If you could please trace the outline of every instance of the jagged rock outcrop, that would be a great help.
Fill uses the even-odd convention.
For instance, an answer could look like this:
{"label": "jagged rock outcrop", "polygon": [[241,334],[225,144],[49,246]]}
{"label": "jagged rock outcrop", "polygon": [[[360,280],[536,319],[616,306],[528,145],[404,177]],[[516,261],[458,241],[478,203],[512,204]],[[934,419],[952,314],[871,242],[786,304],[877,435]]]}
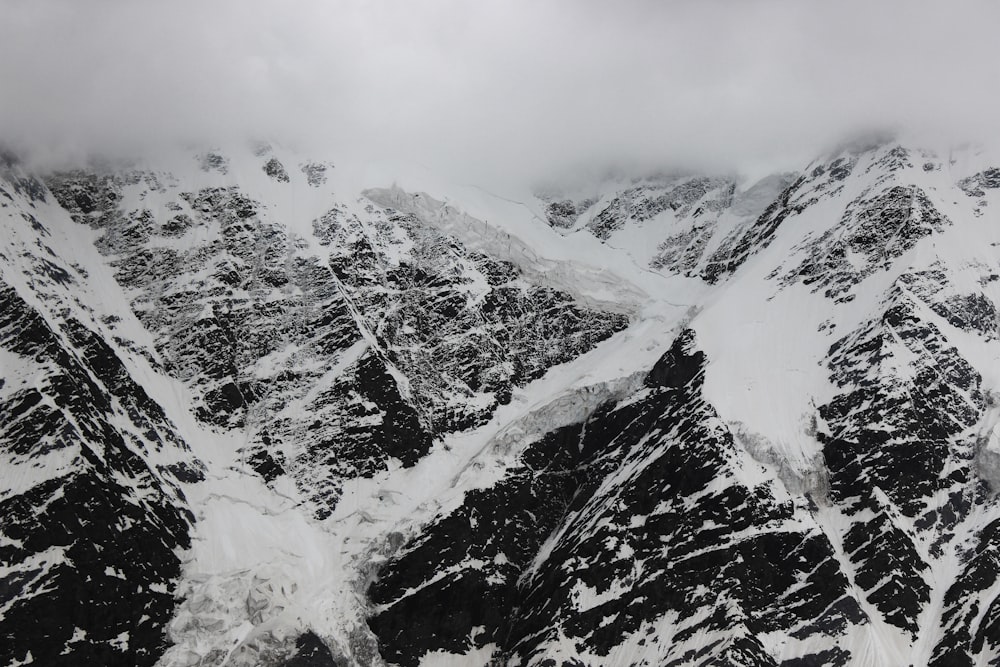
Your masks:
{"label": "jagged rock outcrop", "polygon": [[844,145],[796,174],[776,174],[747,185],[732,176],[672,173],[604,182],[531,196],[348,189],[345,168],[269,146],[208,150],[155,164],[93,166],[56,174],[32,175],[11,155],[0,162],[0,659],[9,664],[208,665],[717,665],[776,666],[975,665],[1000,660],[997,539],[1000,247],[998,170],[983,153],[941,153],[881,138]]}
{"label": "jagged rock outcrop", "polygon": [[708,664],[750,651],[764,660],[745,664],[775,664],[760,645],[759,635],[782,632],[800,640],[818,634],[829,637],[831,656],[847,657],[835,648],[835,638],[865,618],[838,567],[829,541],[809,519],[804,500],[797,503],[774,481],[757,483],[753,469],[760,466],[737,447],[730,433],[700,396],[704,358],[690,330],[681,336],[647,376],[644,387],[624,400],[607,404],[586,422],[555,431],[524,451],[520,465],[489,491],[468,493],[461,508],[435,523],[387,564],[369,593],[379,609],[371,621],[389,661],[415,666],[425,654],[442,649],[456,654],[491,645],[493,659],[520,664],[632,662],[642,656],[659,664]]}
{"label": "jagged rock outcrop", "polygon": [[202,478],[202,468],[161,407],[131,375],[127,350],[114,341],[86,307],[87,273],[70,265],[53,251],[49,224],[46,188],[9,165],[0,212],[8,224],[0,286],[0,465],[4,482],[0,490],[0,660],[7,664],[79,665],[91,663],[153,665],[167,644],[162,629],[174,612],[173,581],[181,574],[177,550],[188,547],[192,518],[183,487]]}
{"label": "jagged rock outcrop", "polygon": [[[265,203],[254,199],[235,186],[182,190],[172,175],[144,170],[105,174],[67,173],[49,179],[53,195],[78,222],[101,230],[97,245],[116,270],[116,278],[131,297],[131,307],[154,337],[166,372],[192,387],[199,419],[214,426],[248,431],[246,457],[266,479],[289,473],[310,494],[318,516],[327,516],[339,498],[341,479],[383,471],[391,459],[410,466],[427,452],[436,435],[482,423],[518,387],[626,326],[628,318],[578,306],[568,295],[524,282],[517,267],[465,249],[459,241],[415,218],[368,204],[334,206],[311,222],[315,243],[284,228]],[[277,158],[269,157],[262,170],[273,179]],[[226,158],[214,154],[205,164],[220,170]]]}

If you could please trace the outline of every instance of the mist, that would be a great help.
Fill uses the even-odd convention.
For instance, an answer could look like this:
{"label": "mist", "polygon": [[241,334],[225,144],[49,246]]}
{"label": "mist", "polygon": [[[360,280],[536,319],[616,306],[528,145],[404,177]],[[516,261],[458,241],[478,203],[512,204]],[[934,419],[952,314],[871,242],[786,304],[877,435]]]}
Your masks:
{"label": "mist", "polygon": [[621,2],[496,0],[395,2],[310,0],[190,2],[6,0],[0,4],[0,143],[28,153],[74,159],[95,154],[141,154],[174,143],[216,144],[239,140],[266,140],[351,161],[407,160],[443,173],[544,178],[583,165],[688,166],[756,170],[795,168],[846,135],[868,128],[893,128],[962,140],[996,141],[998,135],[1000,60],[991,52],[1000,6],[986,2],[804,2],[782,1]]}

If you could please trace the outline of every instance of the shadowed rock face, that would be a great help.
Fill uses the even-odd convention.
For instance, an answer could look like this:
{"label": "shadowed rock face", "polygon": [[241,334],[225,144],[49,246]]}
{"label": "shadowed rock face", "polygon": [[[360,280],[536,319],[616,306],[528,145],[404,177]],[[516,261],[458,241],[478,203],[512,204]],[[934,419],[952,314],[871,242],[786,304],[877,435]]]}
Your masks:
{"label": "shadowed rock face", "polygon": [[[14,475],[24,491],[0,495],[3,538],[0,548],[4,570],[0,582],[5,610],[0,624],[0,659],[6,664],[25,661],[29,654],[37,664],[64,665],[95,664],[153,664],[165,646],[162,628],[173,613],[172,581],[181,573],[175,549],[189,547],[188,530],[192,518],[178,485],[179,478],[196,479],[201,475],[196,465],[154,469],[143,455],[150,449],[183,448],[161,410],[131,378],[115,352],[94,332],[75,320],[65,320],[61,331],[52,329],[39,312],[5,284],[0,287],[0,345],[7,359],[0,403],[5,474]],[[36,369],[33,382],[26,382],[15,370],[15,357]],[[132,430],[121,429],[122,418]]]}
{"label": "shadowed rock face", "polygon": [[[718,280],[759,253],[811,208],[856,191],[828,231],[808,229],[784,273],[780,265],[769,276],[779,290],[803,284],[835,303],[848,303],[868,289],[869,278],[894,270],[868,314],[833,336],[820,368],[836,390],[814,410],[825,481],[797,496],[751,458],[703,392],[704,369],[709,362],[691,330],[681,335],[634,396],[605,404],[584,422],[553,431],[529,446],[501,483],[466,493],[462,506],[432,523],[387,563],[368,591],[376,610],[369,622],[390,662],[411,666],[435,652],[490,656],[500,664],[549,665],[648,664],[662,665],[858,665],[871,650],[859,636],[889,633],[917,646],[931,626],[938,627],[917,658],[879,657],[937,665],[969,665],[998,651],[995,602],[985,591],[999,575],[992,495],[982,474],[983,425],[992,405],[968,351],[997,337],[993,266],[970,264],[976,280],[955,280],[955,267],[932,262],[923,269],[898,270],[918,244],[956,224],[939,213],[929,194],[904,178],[914,159],[908,151],[887,146],[823,163],[791,185],[773,205],[720,252]],[[990,179],[980,175],[963,186],[980,198]],[[829,319],[820,330],[833,334]]]}
{"label": "shadowed rock face", "polygon": [[570,196],[558,190],[539,191],[538,196],[545,205],[546,221],[554,228],[572,233],[588,233],[613,247],[622,243],[629,245],[629,236],[638,232],[651,247],[640,248],[641,262],[656,270],[687,275],[696,275],[706,269],[710,259],[736,232],[752,222],[778,195],[790,181],[789,175],[778,175],[764,179],[746,191],[737,194],[735,180],[728,176],[711,177],[691,174],[652,174],[638,182],[622,183],[619,188],[601,195],[575,193]]}
{"label": "shadowed rock face", "polygon": [[[214,456],[201,441],[187,442],[156,398],[176,399],[201,424],[190,432],[242,436],[240,464],[280,488],[290,480],[303,494],[302,512],[318,521],[328,517],[341,498],[343,481],[416,464],[443,434],[482,424],[516,389],[628,326],[628,317],[581,305],[568,294],[528,281],[515,265],[470,250],[424,221],[369,204],[329,210],[312,221],[314,237],[303,241],[246,189],[232,184],[183,189],[174,174],[131,170],[73,172],[38,180],[4,162],[0,205],[10,244],[0,251],[0,410],[0,463],[4,471],[0,499],[0,663],[153,665],[171,642],[165,630],[176,610],[175,588],[200,508],[190,506],[184,489],[208,479],[199,455]],[[277,637],[231,657],[291,665],[355,664],[369,638],[332,652],[318,634],[307,632],[298,639]],[[231,160],[215,152],[200,156],[196,167],[213,179],[232,174]],[[286,166],[264,152],[261,171],[279,186],[292,182]],[[300,169],[310,188],[323,186],[327,166],[309,162]],[[52,242],[53,235],[93,238],[97,254]],[[100,264],[99,274],[114,279],[97,287],[79,257]],[[215,664],[228,652],[212,648],[199,658]],[[210,633],[212,628],[174,630]],[[115,313],[113,303],[132,311]]]}
{"label": "shadowed rock face", "polygon": [[799,280],[815,289],[825,288],[825,295],[836,300],[848,300],[854,297],[846,293],[856,284],[876,271],[888,269],[893,261],[912,249],[919,240],[951,223],[937,211],[925,193],[914,187],[894,186],[874,194],[866,192],[849,204],[840,225],[829,231],[813,243],[808,256],[787,281]]}
{"label": "shadowed rock face", "polygon": [[718,211],[730,205],[735,184],[722,179],[713,179],[702,177],[678,177],[665,183],[638,187],[626,190],[611,200],[586,227],[598,238],[606,240],[629,221],[644,222],[668,210],[683,216],[687,214],[711,192],[714,196],[707,200],[699,211],[695,212],[695,217],[706,210]]}
{"label": "shadowed rock face", "polygon": [[[327,516],[339,499],[342,479],[376,474],[394,459],[409,467],[428,451],[435,436],[481,424],[520,387],[556,364],[573,358],[628,324],[627,317],[584,308],[557,290],[526,284],[515,266],[465,249],[462,244],[414,217],[369,205],[359,214],[337,205],[311,222],[319,255],[271,216],[266,207],[235,186],[183,191],[162,174],[128,172],[101,176],[85,173],[66,174],[49,180],[54,195],[77,221],[100,229],[99,248],[108,255],[118,280],[132,298],[131,306],[154,337],[167,372],[186,383],[195,395],[197,418],[213,426],[251,431],[246,457],[268,481],[288,472],[310,495],[318,517]],[[171,217],[163,221],[146,208],[123,205],[125,197],[160,197]],[[186,231],[181,243],[172,240],[179,226]],[[263,168],[271,176],[273,158]]]}
{"label": "shadowed rock face", "polygon": [[[993,233],[998,170],[982,164],[950,178],[949,163],[931,153],[884,143],[844,148],[795,176],[775,175],[742,192],[730,178],[674,174],[625,184],[614,191],[542,197],[545,234],[591,234],[582,246],[618,253],[607,267],[659,276],[630,284],[592,256],[558,261],[444,202],[390,188],[351,201],[328,190],[334,168],[261,147],[250,165],[215,150],[199,154],[184,174],[133,169],[80,171],[37,179],[5,157],[0,166],[0,482],[0,662],[14,664],[308,666],[396,664],[782,666],[887,664],[976,665],[1000,660],[998,526],[997,315],[1000,233]],[[768,432],[739,411],[750,395],[784,425],[779,382],[793,374],[807,376],[799,430]],[[770,349],[748,349],[741,338],[765,323],[781,339]],[[281,208],[280,199],[297,186],[310,195],[308,208]],[[620,279],[620,307],[600,291]]]}
{"label": "shadowed rock face", "polygon": [[[550,655],[599,665],[619,645],[639,642],[668,665],[741,658],[755,665],[776,664],[755,638],[765,632],[784,631],[803,637],[819,634],[834,638],[865,618],[839,569],[830,544],[801,504],[794,503],[775,483],[747,484],[743,467],[756,466],[700,396],[704,354],[698,351],[693,333],[687,331],[655,366],[638,395],[604,407],[586,422],[555,431],[530,447],[504,481],[484,492],[470,492],[460,509],[434,524],[386,566],[368,592],[378,610],[369,623],[382,640],[383,656],[401,665],[416,665],[425,653],[442,649],[455,653],[494,644],[496,655],[528,664]],[[699,645],[694,636],[716,637],[710,645]],[[847,656],[827,655],[839,665]]]}
{"label": "shadowed rock face", "polygon": [[290,659],[283,663],[282,667],[345,667],[348,663],[342,660],[335,660],[328,647],[311,631],[300,636],[296,641],[296,652]]}

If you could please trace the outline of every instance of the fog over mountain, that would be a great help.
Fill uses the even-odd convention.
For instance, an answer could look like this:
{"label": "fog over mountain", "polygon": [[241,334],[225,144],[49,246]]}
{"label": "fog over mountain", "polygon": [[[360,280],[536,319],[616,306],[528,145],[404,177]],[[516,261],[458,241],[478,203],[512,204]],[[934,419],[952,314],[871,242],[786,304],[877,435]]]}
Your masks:
{"label": "fog over mountain", "polygon": [[0,666],[21,667],[981,667],[1000,664],[1000,63],[992,53],[999,8],[986,2],[322,2],[317,0],[188,2],[0,0]]}
{"label": "fog over mountain", "polygon": [[149,3],[10,0],[4,3],[0,34],[0,118],[6,141],[61,155],[120,149],[135,152],[164,140],[219,141],[221,136],[251,137],[375,161],[393,159],[420,161],[438,172],[542,175],[569,165],[635,161],[646,164],[702,162],[755,169],[759,165],[791,167],[861,128],[899,126],[946,134],[949,140],[993,140],[995,132],[989,121],[1000,113],[993,34],[1000,10],[991,2],[707,2],[466,2],[433,0],[411,3],[300,0],[290,3],[247,1]]}

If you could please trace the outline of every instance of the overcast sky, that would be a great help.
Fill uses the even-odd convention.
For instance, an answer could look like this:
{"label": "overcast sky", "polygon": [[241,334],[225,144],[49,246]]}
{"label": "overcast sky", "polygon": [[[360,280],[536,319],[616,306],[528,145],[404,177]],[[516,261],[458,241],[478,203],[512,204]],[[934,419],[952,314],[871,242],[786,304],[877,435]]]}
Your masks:
{"label": "overcast sky", "polygon": [[1000,58],[997,54],[1000,2],[766,1],[409,0],[396,2],[309,0],[153,1],[149,0],[0,0],[0,141],[65,152],[120,148],[148,151],[151,139],[210,141],[244,135],[267,138],[317,152],[413,159],[440,170],[493,169],[540,175],[573,164],[635,160],[666,164],[701,160],[724,165],[795,164],[858,127],[898,124],[990,140],[1000,114]]}

